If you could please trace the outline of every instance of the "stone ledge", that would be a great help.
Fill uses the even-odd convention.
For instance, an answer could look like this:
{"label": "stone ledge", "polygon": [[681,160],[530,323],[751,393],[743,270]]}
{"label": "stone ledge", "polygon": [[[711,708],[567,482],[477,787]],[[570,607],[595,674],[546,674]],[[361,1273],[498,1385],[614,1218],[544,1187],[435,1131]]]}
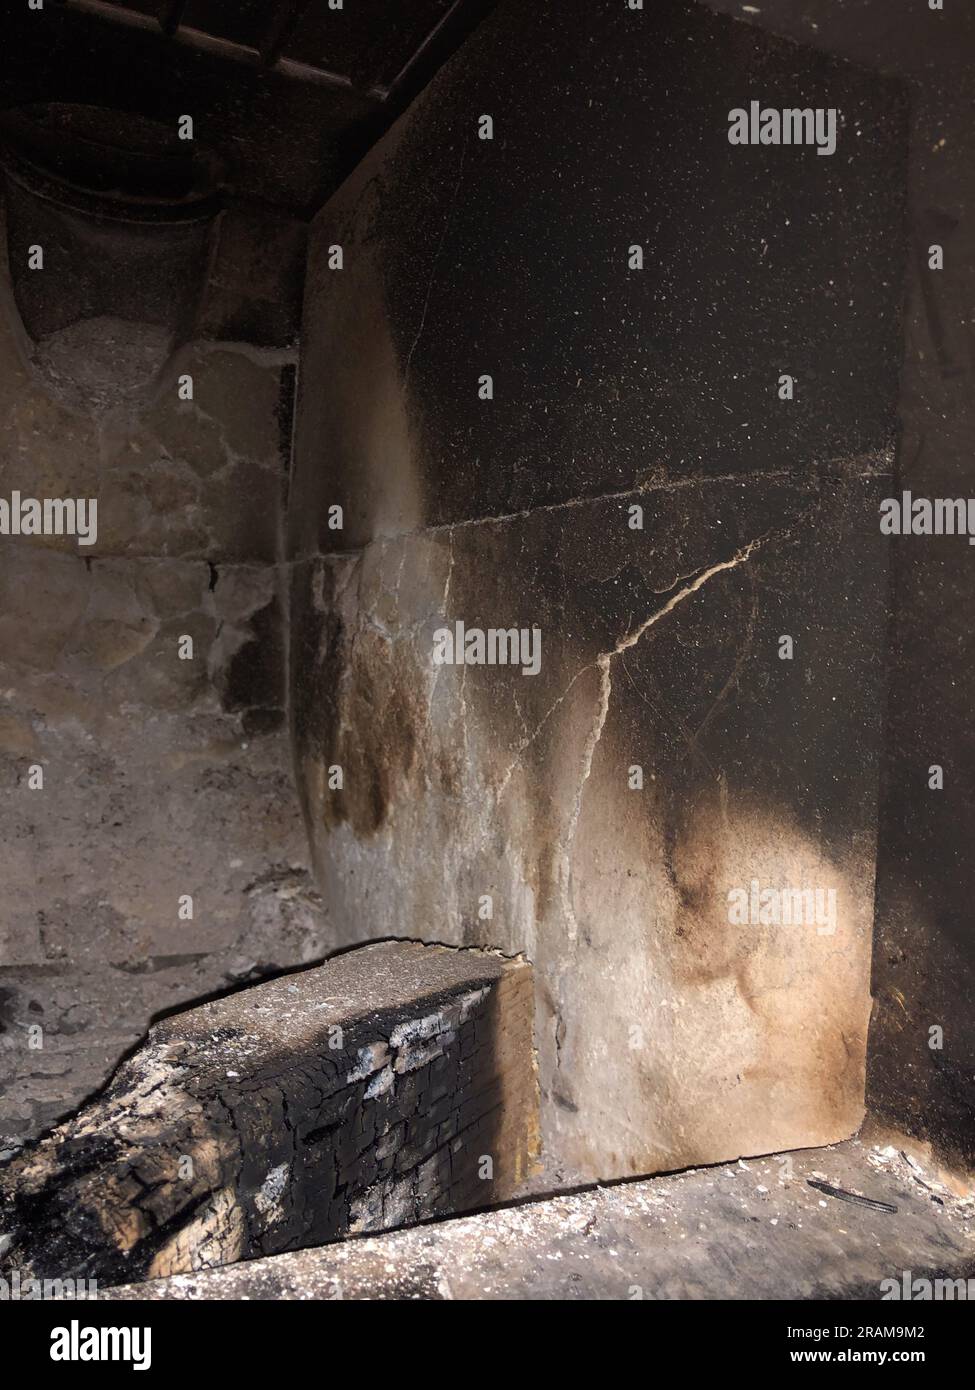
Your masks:
{"label": "stone ledge", "polygon": [[[544,1300],[877,1299],[909,1271],[918,1278],[975,1278],[975,1201],[955,1193],[892,1148],[871,1148],[855,1140],[831,1148],[806,1150],[574,1193],[391,1233],[98,1293],[105,1300]],[[883,1202],[895,1210],[877,1210],[827,1196],[808,1182],[811,1177]]]}

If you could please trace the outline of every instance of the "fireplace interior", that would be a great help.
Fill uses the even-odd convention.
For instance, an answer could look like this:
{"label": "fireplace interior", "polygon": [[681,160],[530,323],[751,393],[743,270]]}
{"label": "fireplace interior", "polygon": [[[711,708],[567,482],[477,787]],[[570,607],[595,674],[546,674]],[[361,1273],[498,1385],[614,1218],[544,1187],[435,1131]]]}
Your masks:
{"label": "fireplace interior", "polygon": [[[244,1297],[869,1297],[899,1271],[975,1274],[975,973],[972,556],[962,534],[883,534],[887,500],[960,498],[971,490],[975,14],[812,0],[525,3],[521,0],[26,0],[8,7],[0,53],[0,779],[0,1265],[42,1277],[95,1278],[117,1297]],[[834,112],[835,148],[729,141],[729,112]]]}

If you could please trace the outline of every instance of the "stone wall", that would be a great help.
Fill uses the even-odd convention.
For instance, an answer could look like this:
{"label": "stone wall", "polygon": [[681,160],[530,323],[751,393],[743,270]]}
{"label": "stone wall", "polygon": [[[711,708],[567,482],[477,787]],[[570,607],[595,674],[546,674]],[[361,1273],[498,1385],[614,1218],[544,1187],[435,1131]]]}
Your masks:
{"label": "stone wall", "polygon": [[[931,1142],[939,1159],[969,1170],[975,1163],[975,941],[970,927],[975,867],[970,845],[975,802],[975,752],[971,724],[975,659],[970,611],[975,594],[971,551],[962,537],[908,536],[889,540],[893,579],[889,647],[889,690],[880,811],[868,1105],[878,1122],[921,1143]],[[971,496],[971,441],[975,404],[969,348],[969,307],[975,294],[975,233],[970,212],[975,190],[975,145],[971,117],[975,55],[975,15],[969,6],[891,6],[883,0],[838,7],[829,0],[765,0],[751,22],[903,78],[909,95],[908,172],[909,261],[898,413],[903,426],[893,496],[906,489],[918,498]],[[931,247],[943,248],[943,268],[931,267]],[[943,768],[943,788],[930,786],[934,765]],[[737,11],[735,0],[709,0],[713,7]]]}
{"label": "stone wall", "polygon": [[[285,728],[285,592],[278,571],[296,358],[294,310],[305,248],[301,225],[237,203],[223,213],[193,334],[144,406],[69,405],[33,374],[29,343],[7,289],[0,317],[0,496],[97,498],[97,544],[82,547],[71,536],[0,537],[0,866],[5,902],[0,932],[0,1152],[47,1125],[101,1085],[157,1012],[276,969],[321,957],[329,944],[306,870],[304,837],[291,780]],[[179,399],[178,377],[193,377],[193,400]],[[180,659],[181,639],[193,638],[193,659]],[[180,911],[183,895],[193,897],[191,921]],[[31,768],[42,769],[43,787],[32,787]],[[85,361],[65,362],[84,380]]]}
{"label": "stone wall", "polygon": [[[887,569],[876,518],[892,469],[903,260],[904,106],[900,86],[676,0],[631,9],[501,4],[314,221],[307,285],[290,517],[292,698],[295,763],[321,891],[339,942],[396,934],[524,952],[534,962],[544,1141],[553,1160],[587,1176],[614,1177],[835,1140],[854,1131],[863,1115]],[[728,112],[755,97],[772,107],[839,107],[837,152],[729,145]],[[534,676],[513,665],[434,665],[439,629],[540,629],[542,666]],[[833,914],[801,926],[732,922],[728,895],[760,889],[819,891]]]}

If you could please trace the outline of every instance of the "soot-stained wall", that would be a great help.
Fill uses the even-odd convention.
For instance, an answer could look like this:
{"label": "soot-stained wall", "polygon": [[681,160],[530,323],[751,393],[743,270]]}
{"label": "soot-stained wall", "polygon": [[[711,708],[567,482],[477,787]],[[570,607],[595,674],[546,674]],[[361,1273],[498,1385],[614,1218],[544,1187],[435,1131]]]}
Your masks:
{"label": "soot-stained wall", "polygon": [[[888,708],[880,815],[868,1107],[883,1124],[932,1144],[939,1158],[970,1169],[975,1163],[975,941],[971,928],[975,865],[971,845],[975,782],[971,713],[975,691],[975,654],[970,616],[975,589],[972,553],[962,536],[906,536],[892,539],[893,594]],[[878,0],[842,16],[807,0],[805,17],[817,25],[816,40],[906,78],[910,95],[909,190],[911,252],[900,407],[903,432],[895,496],[907,489],[918,500],[971,495],[971,442],[975,399],[969,348],[975,232],[968,210],[975,190],[975,137],[971,117],[975,88],[975,13],[968,7],[899,10],[895,16]],[[769,23],[783,23],[780,7],[763,7]]]}
{"label": "soot-stained wall", "polygon": [[[0,551],[0,866],[6,899],[0,937],[0,1152],[44,1128],[102,1085],[157,1012],[325,953],[327,944],[307,872],[307,852],[289,770],[285,716],[283,587],[278,570],[297,325],[281,321],[303,259],[302,228],[275,214],[234,204],[218,220],[209,277],[196,311],[191,339],[139,401],[107,403],[86,380],[92,365],[81,344],[57,360],[75,389],[60,394],[31,366],[38,347],[27,338],[3,265],[0,313],[0,495],[97,499],[97,537],[84,547],[72,536],[3,536]],[[57,242],[48,239],[45,276],[72,278]],[[120,360],[126,366],[138,324],[121,323]],[[179,379],[192,376],[193,400],[180,398]]]}
{"label": "soot-stained wall", "polygon": [[[932,1145],[939,1160],[970,1169],[975,1161],[975,939],[970,928],[974,860],[970,848],[975,772],[970,716],[975,668],[970,614],[975,578],[965,538],[952,535],[903,535],[890,538],[891,590],[887,711],[879,816],[872,1017],[868,1053],[867,1108],[882,1127]],[[967,210],[975,190],[975,137],[971,117],[975,88],[975,13],[968,7],[897,6],[876,0],[840,7],[828,0],[766,0],[748,21],[903,78],[909,96],[907,292],[899,412],[901,432],[894,497],[908,490],[915,499],[954,498],[971,494],[972,374],[967,346],[975,260],[975,229]],[[714,9],[738,10],[735,0],[708,0]]]}
{"label": "soot-stained wall", "polygon": [[[903,270],[904,105],[899,85],[676,0],[638,10],[579,4],[504,5],[485,22],[314,221],[307,285],[290,508],[292,713],[295,762],[321,890],[340,942],[395,935],[524,951],[535,964],[543,1132],[549,1154],[580,1172],[608,1177],[834,1140],[854,1131],[863,1113],[887,577],[876,507],[891,485]],[[755,99],[770,108],[837,108],[837,148],[730,145],[728,112]],[[539,629],[541,665],[435,664],[439,629]],[[793,889],[820,909],[795,926],[773,920]],[[772,894],[754,922],[752,883]]]}

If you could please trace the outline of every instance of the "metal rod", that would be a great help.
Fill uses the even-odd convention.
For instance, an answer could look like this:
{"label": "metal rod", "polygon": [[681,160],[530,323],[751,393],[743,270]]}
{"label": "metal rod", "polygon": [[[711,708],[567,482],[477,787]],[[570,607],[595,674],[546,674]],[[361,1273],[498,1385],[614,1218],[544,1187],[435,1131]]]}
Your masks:
{"label": "metal rod", "polygon": [[[275,58],[269,65],[261,51],[180,24],[172,31],[167,27],[173,17],[182,12],[186,0],[177,0],[165,21],[104,0],[67,0],[67,8],[89,13],[112,22],[167,36],[175,42],[197,50],[207,52],[253,68],[265,68],[288,78],[321,86],[353,91],[365,99],[379,100],[378,92],[365,93],[356,88],[349,77],[290,58]],[[302,7],[308,0],[298,0]]]}

